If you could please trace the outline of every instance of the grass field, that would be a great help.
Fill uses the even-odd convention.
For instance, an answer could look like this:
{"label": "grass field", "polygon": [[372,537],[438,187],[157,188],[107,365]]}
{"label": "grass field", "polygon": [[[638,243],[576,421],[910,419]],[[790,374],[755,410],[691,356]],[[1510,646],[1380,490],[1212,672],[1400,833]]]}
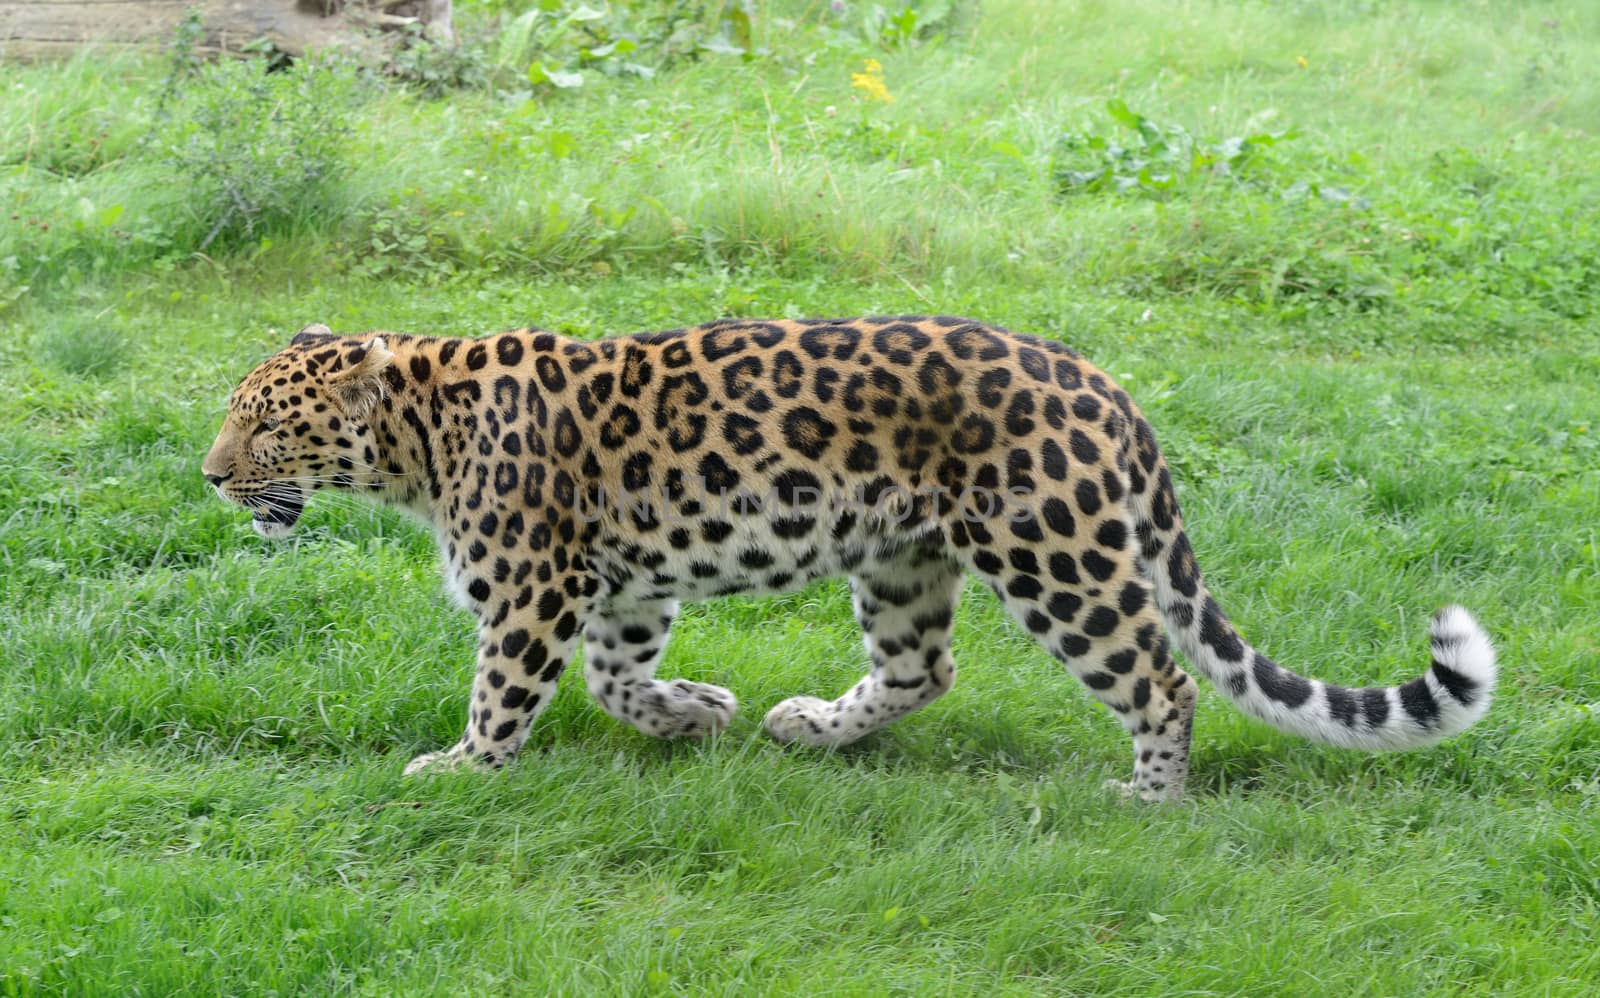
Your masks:
{"label": "grass field", "polygon": [[[692,4],[706,49],[696,59],[640,44],[649,77],[549,46],[585,77],[570,90],[506,81],[531,58],[493,42],[519,4],[457,4],[480,81],[437,97],[341,71],[275,75],[103,58],[5,70],[0,105],[0,994],[1161,994],[1582,995],[1600,972],[1600,169],[1600,8],[1576,0],[992,1],[913,5],[916,20],[878,21],[865,4]],[[1125,805],[1099,788],[1129,769],[1123,730],[974,586],[956,619],[957,689],[926,710],[844,752],[789,751],[758,732],[761,713],[787,695],[843,692],[866,666],[842,582],[775,599],[702,603],[680,618],[664,671],[731,687],[744,706],[731,731],[710,745],[658,744],[605,718],[573,676],[507,771],[404,780],[404,761],[459,737],[473,657],[473,623],[444,596],[430,536],[395,513],[321,500],[289,542],[266,543],[203,485],[198,466],[234,381],[306,322],[465,336],[530,323],[587,336],[738,316],[956,312],[1068,341],[1117,377],[1147,411],[1173,464],[1201,567],[1240,630],[1286,666],[1350,685],[1401,682],[1424,667],[1428,614],[1449,600],[1469,605],[1495,637],[1504,667],[1496,705],[1480,727],[1431,751],[1379,757],[1309,746],[1251,723],[1203,688],[1188,803],[1167,809]]]}

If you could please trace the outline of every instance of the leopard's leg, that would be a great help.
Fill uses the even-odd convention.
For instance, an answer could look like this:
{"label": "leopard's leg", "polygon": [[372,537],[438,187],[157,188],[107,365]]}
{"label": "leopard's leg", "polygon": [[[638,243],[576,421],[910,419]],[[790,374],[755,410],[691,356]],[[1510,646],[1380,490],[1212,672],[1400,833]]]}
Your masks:
{"label": "leopard's leg", "polygon": [[765,726],[779,742],[799,741],[814,746],[843,746],[931,702],[952,687],[956,669],[949,647],[952,622],[963,579],[962,569],[942,552],[921,549],[899,560],[853,575],[850,581],[856,614],[872,664],[870,673],[843,696],[831,702],[812,697],[796,697],[781,702],[766,715]]}
{"label": "leopard's leg", "polygon": [[[1134,770],[1131,782],[1110,781],[1122,794],[1153,802],[1181,799],[1188,766],[1196,687],[1171,656],[1164,624],[1154,605],[1150,584],[1141,574],[1125,534],[1115,529],[1083,530],[1095,539],[1072,549],[1038,545],[1038,525],[1021,524],[1015,533],[1011,525],[998,521],[980,533],[989,541],[969,551],[974,569],[990,583],[1015,618],[1120,719],[1133,738]],[[1055,524],[1068,522],[1056,511]]]}
{"label": "leopard's leg", "polygon": [[607,713],[649,735],[662,738],[681,737],[698,738],[719,733],[729,726],[738,706],[731,691],[712,685],[679,679],[666,681],[653,678],[679,605],[673,600],[600,607],[585,625],[585,676],[588,690]]}
{"label": "leopard's leg", "polygon": [[499,767],[515,755],[527,737],[534,719],[549,705],[575,645],[580,621],[586,613],[587,598],[570,595],[581,587],[551,585],[523,600],[520,593],[509,600],[491,594],[473,607],[480,615],[477,668],[472,685],[467,728],[461,739],[449,749],[417,756],[404,768],[407,776],[427,768],[454,767],[464,762]]}

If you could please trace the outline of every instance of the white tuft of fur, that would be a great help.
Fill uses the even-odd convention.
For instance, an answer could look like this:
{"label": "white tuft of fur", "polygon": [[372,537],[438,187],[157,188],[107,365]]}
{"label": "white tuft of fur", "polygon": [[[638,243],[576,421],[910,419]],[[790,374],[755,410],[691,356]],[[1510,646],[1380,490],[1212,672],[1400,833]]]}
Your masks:
{"label": "white tuft of fur", "polygon": [[[1440,721],[1430,732],[1433,736],[1421,745],[1447,738],[1473,725],[1487,713],[1492,700],[1498,673],[1495,651],[1488,635],[1470,613],[1460,605],[1449,605],[1436,612],[1430,625],[1430,634],[1433,663],[1428,672],[1428,685],[1441,709]],[[1462,686],[1454,677],[1464,680],[1468,686]],[[1449,671],[1453,676],[1441,674],[1441,669]]]}

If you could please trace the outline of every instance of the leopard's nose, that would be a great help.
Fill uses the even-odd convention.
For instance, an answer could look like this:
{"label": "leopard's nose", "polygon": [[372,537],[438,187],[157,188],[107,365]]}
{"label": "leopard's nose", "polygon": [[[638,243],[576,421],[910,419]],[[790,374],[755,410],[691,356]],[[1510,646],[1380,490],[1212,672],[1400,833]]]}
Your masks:
{"label": "leopard's nose", "polygon": [[220,475],[209,473],[203,473],[206,480],[214,487],[219,486],[231,476],[231,472],[229,475]]}

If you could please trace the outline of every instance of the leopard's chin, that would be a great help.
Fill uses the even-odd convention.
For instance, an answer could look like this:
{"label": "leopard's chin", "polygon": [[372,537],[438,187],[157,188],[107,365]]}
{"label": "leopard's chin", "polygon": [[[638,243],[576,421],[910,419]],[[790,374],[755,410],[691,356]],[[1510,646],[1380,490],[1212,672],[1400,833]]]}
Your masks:
{"label": "leopard's chin", "polygon": [[252,519],[252,527],[257,534],[264,538],[277,540],[287,536],[293,532],[293,523],[283,523],[270,520],[257,516]]}

